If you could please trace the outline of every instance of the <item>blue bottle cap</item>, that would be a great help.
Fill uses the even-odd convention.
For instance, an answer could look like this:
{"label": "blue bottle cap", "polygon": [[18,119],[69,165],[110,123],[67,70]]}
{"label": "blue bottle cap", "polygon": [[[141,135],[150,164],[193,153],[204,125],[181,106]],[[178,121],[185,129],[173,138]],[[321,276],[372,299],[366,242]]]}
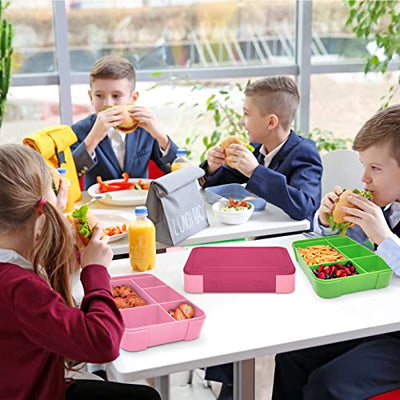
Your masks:
{"label": "blue bottle cap", "polygon": [[135,208],[135,214],[138,215],[142,215],[147,214],[147,207],[143,206],[140,206]]}
{"label": "blue bottle cap", "polygon": [[177,155],[186,155],[186,151],[187,153],[186,149],[182,149],[181,148],[177,149]]}
{"label": "blue bottle cap", "polygon": [[66,174],[66,169],[64,168],[57,168],[57,171],[61,174],[59,175],[65,176]]}

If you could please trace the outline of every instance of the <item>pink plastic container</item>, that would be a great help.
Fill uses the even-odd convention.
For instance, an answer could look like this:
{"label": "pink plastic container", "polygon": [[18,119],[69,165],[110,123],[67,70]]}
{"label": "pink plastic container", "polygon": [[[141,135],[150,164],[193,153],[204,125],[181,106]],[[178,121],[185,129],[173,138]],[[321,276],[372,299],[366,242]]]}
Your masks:
{"label": "pink plastic container", "polygon": [[[125,329],[121,344],[121,348],[128,351],[138,351],[146,349],[148,347],[181,340],[190,340],[198,338],[205,319],[205,313],[186,298],[166,284],[151,274],[135,274],[110,278],[111,287],[122,285],[130,286],[139,296],[147,302],[145,306],[123,309],[120,310],[125,323]],[[192,318],[178,321],[169,315],[169,311],[178,307],[182,303],[187,303],[194,307],[195,313]]]}
{"label": "pink plastic container", "polygon": [[192,249],[184,268],[184,287],[187,292],[199,293],[206,292],[278,292],[283,293],[292,292],[295,287],[295,267],[286,249],[282,247],[199,247]]}

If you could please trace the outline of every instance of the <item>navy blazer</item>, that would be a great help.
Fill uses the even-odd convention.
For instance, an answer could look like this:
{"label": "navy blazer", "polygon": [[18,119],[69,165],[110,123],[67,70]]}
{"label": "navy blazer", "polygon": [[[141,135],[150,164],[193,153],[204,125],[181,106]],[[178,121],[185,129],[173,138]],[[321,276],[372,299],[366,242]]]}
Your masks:
{"label": "navy blazer", "polygon": [[[264,156],[260,152],[261,144],[252,144],[255,148],[253,153],[260,163],[250,178],[224,164],[212,175],[206,177],[204,186],[212,186],[230,183],[247,183],[246,188],[260,197],[280,208],[295,220],[309,219],[312,229],[313,223],[313,216],[319,207],[321,199],[321,187],[322,165],[320,156],[314,141],[299,136],[292,130],[288,139],[272,160],[268,168],[263,165]],[[206,161],[200,165],[205,170],[207,165]]]}
{"label": "navy blazer", "polygon": [[86,137],[92,128],[97,118],[96,114],[92,114],[71,126],[79,140],[71,147],[79,178],[85,174],[84,188],[87,189],[96,182],[96,177],[101,176],[103,180],[115,179],[122,178],[122,173],[127,171],[130,177],[147,178],[148,174],[148,164],[150,160],[154,161],[160,169],[167,173],[171,171],[169,164],[176,158],[177,145],[170,139],[170,149],[166,155],[162,156],[158,143],[147,131],[140,127],[130,134],[126,135],[125,148],[125,152],[124,169],[122,170],[112,147],[110,139],[106,136],[98,145],[95,150],[95,159],[93,160],[87,151],[83,143]]}

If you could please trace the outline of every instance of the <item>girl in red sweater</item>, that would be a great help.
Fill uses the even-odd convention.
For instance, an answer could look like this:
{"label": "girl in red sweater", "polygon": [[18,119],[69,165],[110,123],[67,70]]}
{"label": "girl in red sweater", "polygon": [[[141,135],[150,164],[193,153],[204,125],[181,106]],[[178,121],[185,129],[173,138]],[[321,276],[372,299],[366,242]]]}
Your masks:
{"label": "girl in red sweater", "polygon": [[153,388],[142,385],[126,385],[104,381],[74,380],[66,382],[64,378],[64,364],[66,360],[77,360],[86,362],[101,363],[112,361],[119,355],[119,346],[123,331],[123,320],[110,291],[109,275],[107,270],[112,258],[112,251],[105,241],[100,239],[100,228],[96,228],[89,243],[80,253],[80,262],[82,269],[80,277],[85,294],[80,309],[75,307],[71,292],[71,276],[79,270],[72,231],[66,219],[56,206],[57,200],[52,190],[50,174],[47,166],[39,154],[25,146],[12,144],[0,146],[0,378],[0,399],[17,400],[76,400],[80,399],[159,400],[160,396]]}

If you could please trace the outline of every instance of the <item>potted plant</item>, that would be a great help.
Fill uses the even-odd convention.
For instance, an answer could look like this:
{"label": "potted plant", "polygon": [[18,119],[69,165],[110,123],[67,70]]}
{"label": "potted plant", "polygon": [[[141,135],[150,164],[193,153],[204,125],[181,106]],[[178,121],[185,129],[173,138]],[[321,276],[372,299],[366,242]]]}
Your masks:
{"label": "potted plant", "polygon": [[12,25],[5,17],[5,9],[9,6],[10,2],[0,0],[0,128],[3,121],[5,103],[6,103],[10,80],[11,58],[13,53],[12,42],[13,32]]}

